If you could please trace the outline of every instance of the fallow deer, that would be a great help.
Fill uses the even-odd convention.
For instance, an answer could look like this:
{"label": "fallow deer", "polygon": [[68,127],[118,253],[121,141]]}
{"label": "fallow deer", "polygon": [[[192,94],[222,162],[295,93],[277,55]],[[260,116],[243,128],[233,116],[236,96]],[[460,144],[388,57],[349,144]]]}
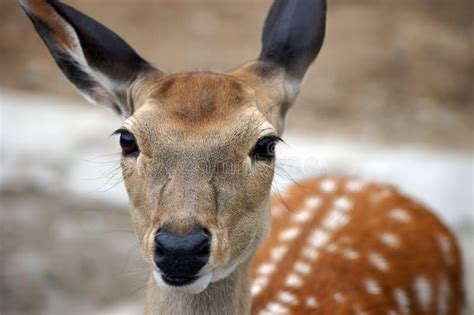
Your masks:
{"label": "fallow deer", "polygon": [[318,54],[325,36],[326,0],[275,0],[264,25],[261,52],[257,59],[227,73],[198,72],[169,74],[142,59],[125,41],[101,24],[63,3],[51,0],[21,0],[20,3],[64,74],[89,101],[110,107],[126,119],[116,132],[120,137],[123,176],[130,201],[131,218],[151,273],[147,291],[146,314],[400,314],[460,314],[464,306],[462,267],[458,246],[451,232],[426,208],[391,187],[348,178],[327,178],[310,179],[288,189],[281,198],[271,198],[270,191],[274,173],[275,147],[280,140],[287,112],[294,101],[305,73]]}

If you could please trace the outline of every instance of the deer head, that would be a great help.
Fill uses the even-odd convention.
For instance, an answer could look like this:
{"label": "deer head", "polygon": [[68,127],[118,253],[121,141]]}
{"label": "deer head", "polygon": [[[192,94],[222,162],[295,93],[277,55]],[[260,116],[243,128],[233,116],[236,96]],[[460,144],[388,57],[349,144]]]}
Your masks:
{"label": "deer head", "polygon": [[246,263],[269,233],[270,225],[270,192],[274,171],[275,149],[284,127],[285,115],[298,93],[301,82],[309,66],[317,56],[324,40],[326,5],[324,0],[275,1],[265,22],[262,39],[262,49],[257,59],[227,73],[198,72],[169,74],[144,60],[120,37],[98,22],[61,2],[49,0],[21,0],[21,4],[61,70],[87,100],[110,108],[124,117],[123,124],[116,132],[120,137],[122,152],[121,162],[125,184],[130,200],[130,210],[134,228],[141,243],[143,255],[150,267],[160,288],[197,293],[202,291],[211,283],[227,277],[241,264]]}

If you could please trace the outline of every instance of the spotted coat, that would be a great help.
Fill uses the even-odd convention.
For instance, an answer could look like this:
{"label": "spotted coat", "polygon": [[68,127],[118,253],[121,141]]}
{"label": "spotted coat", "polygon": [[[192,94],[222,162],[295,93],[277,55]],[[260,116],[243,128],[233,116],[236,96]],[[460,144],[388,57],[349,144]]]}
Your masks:
{"label": "spotted coat", "polygon": [[392,187],[367,183],[354,179],[332,178],[308,180],[274,196],[272,203],[273,226],[271,236],[254,258],[252,272],[252,314],[385,314],[389,315],[426,314],[434,315],[461,314],[461,308],[464,302],[460,253],[453,235],[435,216],[420,204],[404,196]]}

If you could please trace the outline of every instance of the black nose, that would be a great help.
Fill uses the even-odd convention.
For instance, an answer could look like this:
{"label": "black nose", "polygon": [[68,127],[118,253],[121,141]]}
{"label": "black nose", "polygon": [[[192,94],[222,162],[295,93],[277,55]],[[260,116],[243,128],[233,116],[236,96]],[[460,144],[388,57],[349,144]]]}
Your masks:
{"label": "black nose", "polygon": [[201,229],[200,231],[185,235],[179,235],[173,234],[165,230],[161,230],[156,234],[155,239],[156,249],[154,255],[154,260],[156,265],[160,270],[164,281],[171,285],[184,285],[190,283],[196,278],[196,274],[206,265],[209,259],[210,253],[211,235],[207,230]]}

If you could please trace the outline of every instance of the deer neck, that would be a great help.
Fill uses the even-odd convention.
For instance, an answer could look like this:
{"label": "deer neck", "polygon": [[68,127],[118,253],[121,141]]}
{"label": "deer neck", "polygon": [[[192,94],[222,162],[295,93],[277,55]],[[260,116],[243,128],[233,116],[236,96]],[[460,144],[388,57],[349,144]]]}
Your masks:
{"label": "deer neck", "polygon": [[217,282],[210,283],[206,290],[198,294],[190,294],[182,292],[172,292],[159,289],[151,276],[148,288],[147,295],[147,304],[146,314],[150,315],[161,314],[182,314],[231,315],[241,315],[250,313],[250,261],[243,263],[229,276]]}

